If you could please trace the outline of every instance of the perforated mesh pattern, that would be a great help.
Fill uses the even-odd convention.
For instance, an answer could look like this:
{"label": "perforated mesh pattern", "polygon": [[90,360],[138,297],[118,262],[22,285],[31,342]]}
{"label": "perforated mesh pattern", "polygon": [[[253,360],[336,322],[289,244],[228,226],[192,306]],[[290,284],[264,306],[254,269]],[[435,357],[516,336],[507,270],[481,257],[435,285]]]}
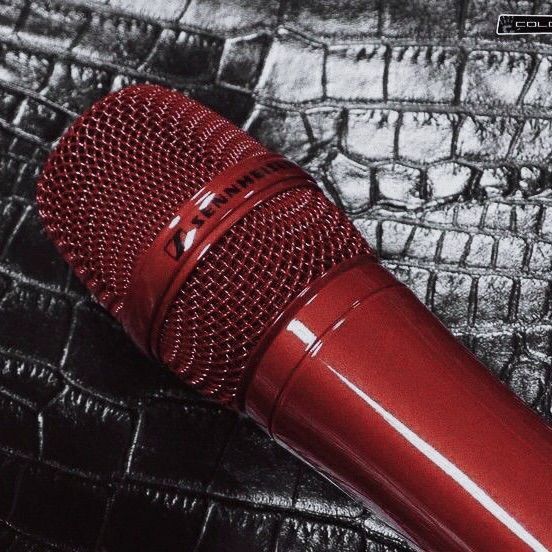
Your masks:
{"label": "perforated mesh pattern", "polygon": [[62,139],[47,164],[38,185],[37,197],[40,211],[49,232],[68,261],[77,268],[79,276],[96,295],[112,305],[112,311],[115,315],[130,284],[131,271],[139,254],[150,246],[157,234],[183,202],[221,171],[241,160],[268,153],[264,147],[230,123],[204,106],[181,94],[159,86],[142,85],[130,87],[107,96],[76,121]]}
{"label": "perforated mesh pattern", "polygon": [[[145,251],[182,203],[220,172],[242,160],[267,153],[265,148],[220,116],[181,94],[156,86],[143,85],[129,88],[106,97],[76,122],[66,134],[48,161],[38,186],[39,208],[49,233],[82,280],[117,315],[129,287],[132,270],[140,254]],[[341,261],[369,250],[363,239],[346,217],[318,191],[304,188],[281,193],[256,208],[234,226],[205,255],[181,290],[169,311],[162,329],[160,345],[161,360],[202,393],[225,403],[233,402],[248,357],[262,333],[287,304],[309,283]]]}

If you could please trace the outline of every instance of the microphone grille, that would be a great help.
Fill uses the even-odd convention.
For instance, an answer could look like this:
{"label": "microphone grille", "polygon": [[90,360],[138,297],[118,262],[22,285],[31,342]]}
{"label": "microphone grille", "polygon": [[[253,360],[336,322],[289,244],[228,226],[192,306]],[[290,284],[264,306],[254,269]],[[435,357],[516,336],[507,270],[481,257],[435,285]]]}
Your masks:
{"label": "microphone grille", "polygon": [[[182,204],[223,170],[247,159],[268,153],[267,149],[219,115],[181,94],[158,86],[140,85],[106,96],[73,124],[49,159],[38,185],[37,200],[47,231],[82,280],[117,316],[123,303],[135,263]],[[201,259],[169,309],[160,334],[160,360],[203,394],[228,404],[234,403],[249,355],[271,322],[306,286],[336,264],[371,250],[351,222],[319,190],[301,188],[285,191],[260,204],[227,231]]]}
{"label": "microphone grille", "polygon": [[37,197],[40,212],[48,232],[68,262],[75,267],[80,278],[105,303],[113,304],[111,311],[116,315],[130,284],[131,273],[138,256],[147,249],[178,208],[199,189],[223,170],[242,160],[267,153],[265,148],[242,131],[203,105],[177,92],[155,85],[136,85],[107,96],[95,104],[70,127],[48,160],[38,184]]}

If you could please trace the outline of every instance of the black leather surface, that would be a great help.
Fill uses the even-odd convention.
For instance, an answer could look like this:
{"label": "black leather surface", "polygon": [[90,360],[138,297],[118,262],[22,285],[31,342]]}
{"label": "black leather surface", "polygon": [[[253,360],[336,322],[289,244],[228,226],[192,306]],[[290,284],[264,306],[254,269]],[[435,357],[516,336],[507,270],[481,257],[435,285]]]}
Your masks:
{"label": "black leather surface", "polygon": [[552,206],[550,199],[552,56],[549,39],[496,39],[494,29],[499,12],[551,11],[548,2],[453,1],[313,0],[111,0],[107,2],[0,0],[0,550],[31,551],[67,550],[220,552],[273,551],[345,552],[406,550],[402,539],[374,516],[270,441],[249,422],[191,394],[162,369],[141,358],[120,330],[80,287],[42,233],[33,200],[36,175],[46,153],[74,116],[103,94],[132,82],[148,80],[183,89],[247,128],[267,144],[301,162],[320,178],[329,194],[347,210],[387,263],[521,398],[548,419],[551,413],[550,356],[550,277],[552,242]]}

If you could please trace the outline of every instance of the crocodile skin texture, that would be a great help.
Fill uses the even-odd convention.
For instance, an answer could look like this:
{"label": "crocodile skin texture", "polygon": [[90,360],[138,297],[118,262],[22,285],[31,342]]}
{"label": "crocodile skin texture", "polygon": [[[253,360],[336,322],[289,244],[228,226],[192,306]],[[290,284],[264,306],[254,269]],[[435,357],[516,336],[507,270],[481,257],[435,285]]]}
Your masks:
{"label": "crocodile skin texture", "polygon": [[543,417],[551,418],[551,359],[550,276],[552,247],[552,208],[549,164],[552,144],[552,51],[550,38],[496,38],[494,30],[498,13],[551,12],[548,1],[418,0],[411,2],[376,0],[118,0],[88,1],[0,0],[0,551],[62,551],[301,552],[408,551],[405,541],[375,516],[269,440],[252,423],[186,391],[167,371],[141,357],[116,325],[85,293],[42,233],[34,202],[35,179],[44,157],[74,116],[106,93],[132,82],[155,81],[186,91],[238,123],[270,147],[291,156],[318,177],[330,197],[345,209],[385,261],[498,376]]}

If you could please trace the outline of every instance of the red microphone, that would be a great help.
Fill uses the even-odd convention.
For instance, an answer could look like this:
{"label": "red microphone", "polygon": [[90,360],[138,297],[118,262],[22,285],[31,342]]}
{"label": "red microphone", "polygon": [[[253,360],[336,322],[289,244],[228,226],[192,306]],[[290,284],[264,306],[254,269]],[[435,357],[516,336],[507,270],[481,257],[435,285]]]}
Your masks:
{"label": "red microphone", "polygon": [[39,182],[37,197],[45,228],[75,272],[145,353],[160,360],[202,394],[249,415],[279,442],[400,527],[424,549],[443,551],[552,551],[552,431],[467,351],[411,293],[380,265],[362,236],[299,166],[271,152],[222,117],[181,94],[158,86],[140,85],[106,96],[73,124],[49,158]]}

